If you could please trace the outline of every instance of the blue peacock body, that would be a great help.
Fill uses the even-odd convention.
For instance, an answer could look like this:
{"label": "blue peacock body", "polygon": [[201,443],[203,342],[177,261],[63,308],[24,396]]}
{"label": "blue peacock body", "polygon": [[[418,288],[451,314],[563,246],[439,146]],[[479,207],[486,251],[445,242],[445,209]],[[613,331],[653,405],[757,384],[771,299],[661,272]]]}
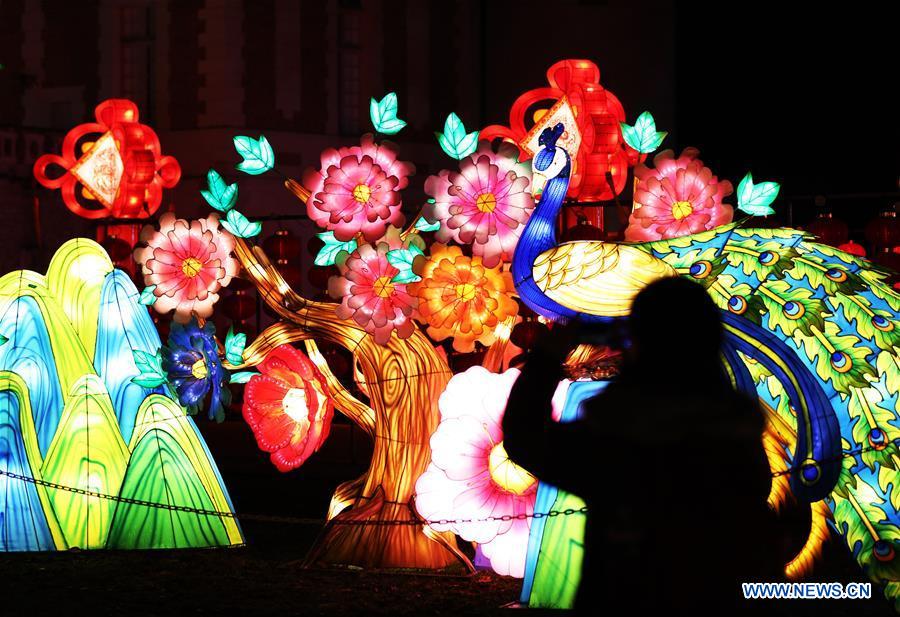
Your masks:
{"label": "blue peacock body", "polygon": [[726,335],[722,357],[737,388],[759,397],[768,422],[763,442],[774,476],[769,502],[777,509],[791,493],[811,506],[813,524],[807,544],[786,570],[791,577],[808,572],[830,528],[842,536],[857,562],[874,582],[884,585],[885,593],[900,608],[900,562],[896,555],[900,534],[900,423],[897,404],[900,393],[900,295],[886,283],[888,273],[866,260],[815,242],[811,236],[793,229],[746,229],[735,223],[690,236],[632,245],[582,241],[557,244],[550,221],[554,222],[568,186],[568,156],[548,130],[534,164],[536,172],[563,172],[550,178],[534,214],[522,236],[513,261],[513,275],[522,300],[532,309],[553,319],[606,320],[623,315],[631,298],[644,284],[661,276],[682,275],[702,285],[720,308]]}

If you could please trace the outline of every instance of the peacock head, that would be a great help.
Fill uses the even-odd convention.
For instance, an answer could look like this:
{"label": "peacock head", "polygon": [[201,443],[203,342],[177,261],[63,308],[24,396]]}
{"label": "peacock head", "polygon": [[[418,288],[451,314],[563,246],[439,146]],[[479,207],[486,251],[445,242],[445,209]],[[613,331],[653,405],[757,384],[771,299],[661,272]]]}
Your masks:
{"label": "peacock head", "polygon": [[544,182],[557,178],[567,179],[570,171],[570,159],[569,154],[564,147],[557,146],[557,142],[563,134],[565,129],[561,122],[555,125],[544,129],[539,136],[540,149],[532,160],[532,169],[538,181],[534,184],[542,186]]}

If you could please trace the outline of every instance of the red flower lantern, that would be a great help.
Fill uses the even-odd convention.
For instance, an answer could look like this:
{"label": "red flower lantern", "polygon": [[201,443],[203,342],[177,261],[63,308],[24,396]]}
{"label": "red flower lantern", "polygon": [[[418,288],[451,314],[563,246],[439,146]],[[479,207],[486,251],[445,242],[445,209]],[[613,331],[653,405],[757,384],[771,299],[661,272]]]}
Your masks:
{"label": "red flower lantern", "polygon": [[[139,116],[137,107],[133,102],[123,99],[110,99],[98,105],[95,110],[96,122],[82,124],[69,131],[63,142],[61,156],[46,153],[35,162],[33,170],[36,180],[45,187],[53,189],[60,188],[64,202],[71,211],[85,218],[148,218],[159,208],[162,198],[162,188],[173,188],[180,179],[181,171],[178,163],[172,156],[162,156],[160,144],[156,134],[150,127],[138,122]],[[50,164],[62,168],[63,174],[52,178],[46,174]]]}
{"label": "red flower lantern", "polygon": [[628,166],[640,162],[642,156],[624,142],[619,123],[625,121],[624,109],[616,97],[600,85],[600,70],[591,61],[570,59],[557,62],[546,72],[550,86],[527,91],[516,100],[510,112],[510,127],[491,125],[480,131],[481,138],[491,140],[498,137],[516,143],[523,152],[523,160],[532,156],[538,149],[538,137],[546,126],[562,122],[566,130],[559,143],[573,154],[568,198],[584,202],[612,199],[624,189],[627,179]]}
{"label": "red flower lantern", "polygon": [[302,465],[309,456],[319,449],[329,434],[334,405],[324,376],[305,354],[289,345],[282,345],[271,352],[259,366],[260,374],[250,378],[245,390],[243,414],[254,434],[261,449],[271,453],[271,460],[280,471],[288,471]]}

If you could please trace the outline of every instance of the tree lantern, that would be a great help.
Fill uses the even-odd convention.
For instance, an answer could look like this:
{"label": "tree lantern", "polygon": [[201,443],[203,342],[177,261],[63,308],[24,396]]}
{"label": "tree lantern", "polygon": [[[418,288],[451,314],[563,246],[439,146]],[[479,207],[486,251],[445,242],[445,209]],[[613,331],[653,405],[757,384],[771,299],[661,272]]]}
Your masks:
{"label": "tree lantern", "polygon": [[529,158],[539,149],[538,138],[544,128],[561,122],[566,130],[559,143],[573,154],[571,177],[567,195],[571,199],[582,202],[600,201],[611,199],[622,191],[626,185],[629,167],[641,161],[643,156],[624,142],[619,123],[625,121],[624,109],[616,96],[601,86],[599,68],[591,61],[570,59],[554,63],[546,73],[550,86],[531,90],[521,95],[514,103],[510,112],[509,127],[491,125],[481,130],[480,137],[489,140],[500,138],[516,143],[522,152],[522,161]]}

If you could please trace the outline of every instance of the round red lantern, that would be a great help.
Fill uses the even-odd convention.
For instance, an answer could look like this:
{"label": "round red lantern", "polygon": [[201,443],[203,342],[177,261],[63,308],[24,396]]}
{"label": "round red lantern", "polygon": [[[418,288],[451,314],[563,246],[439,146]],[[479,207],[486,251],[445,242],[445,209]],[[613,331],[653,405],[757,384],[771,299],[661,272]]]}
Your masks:
{"label": "round red lantern", "polygon": [[816,236],[822,243],[836,247],[847,242],[849,230],[846,223],[834,217],[831,212],[819,212],[813,222],[805,228],[808,232]]}
{"label": "round red lantern", "polygon": [[891,248],[900,243],[900,221],[897,220],[896,213],[892,208],[884,210],[874,219],[868,223],[865,229],[865,235],[874,253],[889,252]]}
{"label": "round red lantern", "polygon": [[301,242],[295,235],[288,230],[284,229],[279,229],[271,236],[263,242],[263,247],[268,256],[275,264],[284,265],[295,260],[299,260],[303,251]]}
{"label": "round red lantern", "polygon": [[241,322],[249,318],[255,314],[256,310],[256,299],[244,290],[239,290],[233,292],[222,301],[222,310],[225,315],[234,322]]}

